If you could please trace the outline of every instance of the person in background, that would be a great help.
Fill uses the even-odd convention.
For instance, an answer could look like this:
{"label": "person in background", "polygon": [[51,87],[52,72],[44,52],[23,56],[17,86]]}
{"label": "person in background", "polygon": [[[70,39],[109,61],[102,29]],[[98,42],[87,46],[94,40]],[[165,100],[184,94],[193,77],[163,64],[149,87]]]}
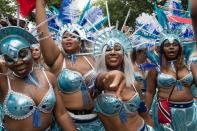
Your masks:
{"label": "person in background", "polygon": [[32,57],[34,61],[33,66],[36,68],[44,68],[45,70],[49,70],[49,69],[46,64],[45,64],[41,53],[40,46],[39,44],[33,44],[32,46],[31,44],[31,49]]}

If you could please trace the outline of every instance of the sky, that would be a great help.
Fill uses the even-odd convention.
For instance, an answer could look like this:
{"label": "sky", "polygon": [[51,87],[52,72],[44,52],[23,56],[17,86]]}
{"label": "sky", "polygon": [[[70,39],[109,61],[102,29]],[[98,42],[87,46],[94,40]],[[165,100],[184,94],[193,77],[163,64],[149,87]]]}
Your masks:
{"label": "sky", "polygon": [[[78,2],[78,6],[80,9],[81,11],[83,9],[89,0],[77,0]],[[91,1],[95,1],[97,0],[93,0]]]}

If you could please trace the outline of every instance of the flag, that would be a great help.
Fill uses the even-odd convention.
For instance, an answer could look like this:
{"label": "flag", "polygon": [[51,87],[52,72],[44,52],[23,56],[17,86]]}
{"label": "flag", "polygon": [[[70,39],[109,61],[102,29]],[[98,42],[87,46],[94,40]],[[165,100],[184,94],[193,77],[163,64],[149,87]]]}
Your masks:
{"label": "flag", "polygon": [[177,16],[168,16],[169,21],[171,22],[175,22],[188,24],[192,24],[192,22],[191,18],[185,18]]}
{"label": "flag", "polygon": [[32,10],[35,9],[36,5],[36,0],[17,0],[18,3],[20,7],[20,13],[22,17],[27,17]]}

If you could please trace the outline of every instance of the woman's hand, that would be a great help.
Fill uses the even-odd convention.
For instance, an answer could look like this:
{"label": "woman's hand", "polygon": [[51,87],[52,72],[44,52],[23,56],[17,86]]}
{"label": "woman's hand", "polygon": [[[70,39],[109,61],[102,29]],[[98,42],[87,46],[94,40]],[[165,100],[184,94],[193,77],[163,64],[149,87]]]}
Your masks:
{"label": "woman's hand", "polygon": [[148,110],[147,112],[141,113],[140,112],[140,116],[145,120],[145,122],[153,128],[154,128],[154,122],[151,116],[149,115]]}
{"label": "woman's hand", "polygon": [[120,95],[124,87],[126,87],[126,82],[124,74],[120,71],[116,70],[114,70],[103,74],[101,81],[104,89],[110,91],[114,91],[116,92],[116,96],[119,97],[120,97]]}

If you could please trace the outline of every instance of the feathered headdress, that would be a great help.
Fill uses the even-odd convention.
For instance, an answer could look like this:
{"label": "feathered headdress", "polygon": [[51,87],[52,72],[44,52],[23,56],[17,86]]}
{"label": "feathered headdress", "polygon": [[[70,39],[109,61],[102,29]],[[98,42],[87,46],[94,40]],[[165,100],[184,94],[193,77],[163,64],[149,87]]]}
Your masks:
{"label": "feathered headdress", "polygon": [[[107,71],[107,69],[105,61],[105,52],[107,48],[108,47],[113,48],[115,44],[120,44],[123,50],[124,63],[123,67],[126,80],[126,83],[129,87],[134,80],[132,73],[133,75],[133,70],[131,67],[131,61],[129,58],[129,57],[128,53],[132,51],[132,44],[128,36],[123,32],[123,28],[125,27],[127,20],[130,14],[130,9],[128,12],[121,30],[118,30],[117,25],[116,28],[113,26],[111,26],[110,18],[110,14],[108,8],[108,0],[106,0],[105,3],[106,3],[106,7],[108,19],[108,26],[110,27],[105,27],[107,28],[101,30],[95,34],[94,33],[95,38],[94,51],[97,61],[96,59],[96,66],[97,72],[103,72]],[[127,119],[126,111],[124,109],[119,111],[119,117],[122,123],[128,122],[127,121],[128,117]]]}
{"label": "feathered headdress", "polygon": [[128,36],[127,36],[122,32],[112,27],[113,28],[105,28],[105,29],[100,31],[97,36],[95,42],[96,40],[94,47],[94,51],[95,55],[98,55],[102,54],[103,50],[103,47],[106,45],[112,47],[115,43],[119,43],[123,48],[125,53],[127,53],[131,51],[132,49],[132,44]]}
{"label": "feathered headdress", "polygon": [[[194,39],[194,33],[191,25],[189,24],[182,23],[178,22],[169,22],[169,20],[166,14],[165,13],[163,8],[158,8],[158,7],[155,3],[155,14],[151,15],[145,14],[143,14],[137,18],[136,22],[137,28],[142,28],[136,33],[136,37],[140,37],[141,42],[137,42],[139,43],[143,43],[146,38],[148,42],[153,43],[156,45],[160,46],[165,40],[170,40],[168,41],[172,42],[175,40],[179,41],[179,42],[183,47],[184,45],[184,52],[188,52],[188,50],[192,49],[193,46],[195,42]],[[185,59],[187,59],[190,57],[186,56],[189,54],[185,54]]]}
{"label": "feathered headdress", "polygon": [[91,0],[89,0],[82,13],[76,8],[76,2],[78,1],[67,0],[63,0],[61,5],[60,9],[58,9],[52,6],[49,11],[48,9],[46,12],[49,19],[55,15],[59,16],[49,21],[48,20],[49,28],[50,30],[55,32],[56,34],[56,39],[61,39],[62,36],[65,31],[67,31],[71,33],[76,32],[80,35],[77,36],[79,37],[83,40],[86,40],[92,42],[89,37],[90,36],[89,32],[93,32],[101,27],[107,19],[107,17],[103,17],[103,14],[101,8],[97,7],[91,7]]}

